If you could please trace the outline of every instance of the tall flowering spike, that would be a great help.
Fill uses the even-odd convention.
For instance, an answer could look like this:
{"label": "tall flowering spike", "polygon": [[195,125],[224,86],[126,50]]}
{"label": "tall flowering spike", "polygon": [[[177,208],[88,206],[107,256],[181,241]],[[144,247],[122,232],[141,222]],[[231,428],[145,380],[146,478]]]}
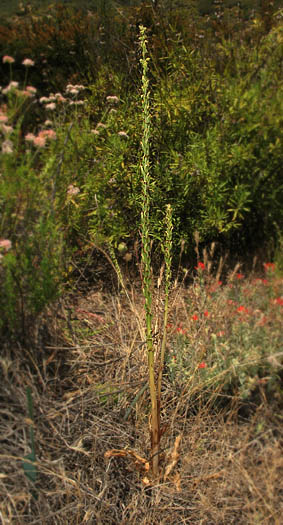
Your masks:
{"label": "tall flowering spike", "polygon": [[146,328],[146,334],[148,358],[148,366],[149,382],[151,402],[151,443],[152,465],[153,475],[157,477],[159,469],[159,452],[160,434],[159,411],[155,381],[154,358],[154,351],[152,333],[152,310],[151,279],[151,258],[150,233],[149,229],[150,225],[150,191],[151,187],[150,166],[150,147],[151,121],[149,97],[149,83],[147,75],[148,69],[148,64],[146,31],[145,27],[140,26],[140,35],[139,39],[142,52],[142,57],[140,61],[142,68],[142,92],[143,130],[143,135],[141,143],[142,147],[141,178],[142,192],[141,215],[142,263],[143,269],[143,293],[145,300]]}
{"label": "tall flowering spike", "polygon": [[150,189],[150,131],[151,133],[150,125],[149,84],[147,75],[148,69],[148,64],[146,31],[145,27],[140,26],[140,40],[142,51],[142,58],[140,62],[142,66],[142,98],[143,120],[143,127],[142,150],[143,154],[141,167],[142,197],[141,226],[142,247],[143,245],[142,255],[143,271],[144,277],[143,282],[147,313],[151,316],[151,297],[150,293],[151,281],[150,239],[149,232]]}

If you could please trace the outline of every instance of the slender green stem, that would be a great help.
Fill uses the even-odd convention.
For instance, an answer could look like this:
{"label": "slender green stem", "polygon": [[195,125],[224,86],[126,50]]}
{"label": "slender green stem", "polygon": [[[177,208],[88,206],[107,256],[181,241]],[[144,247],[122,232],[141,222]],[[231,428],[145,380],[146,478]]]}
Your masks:
{"label": "slender green stem", "polygon": [[172,233],[173,229],[172,218],[172,207],[168,204],[166,209],[165,222],[166,226],[165,249],[165,303],[164,307],[163,330],[163,336],[161,346],[160,362],[158,378],[157,390],[158,408],[160,413],[161,390],[163,370],[164,366],[167,337],[168,311],[169,292],[171,277],[172,253]]}
{"label": "slender green stem", "polygon": [[148,74],[148,62],[146,30],[144,26],[140,26],[140,42],[142,53],[142,57],[140,61],[142,66],[142,94],[143,126],[141,175],[142,192],[141,215],[142,264],[143,270],[143,293],[145,301],[146,329],[146,335],[148,358],[148,364],[149,382],[151,402],[151,425],[152,467],[153,475],[157,477],[159,470],[159,440],[160,442],[159,419],[154,364],[154,350],[152,332],[152,297],[151,258],[150,233],[149,229],[150,223],[150,191],[151,187],[150,166],[150,146],[151,124],[150,106],[149,99],[150,96]]}

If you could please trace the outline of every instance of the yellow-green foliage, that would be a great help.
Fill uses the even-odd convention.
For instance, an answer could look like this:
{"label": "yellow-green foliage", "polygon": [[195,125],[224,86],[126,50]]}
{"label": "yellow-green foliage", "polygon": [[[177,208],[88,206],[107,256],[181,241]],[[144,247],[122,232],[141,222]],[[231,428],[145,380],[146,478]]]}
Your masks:
{"label": "yellow-green foliage", "polygon": [[[3,23],[0,29],[1,53],[14,55],[15,63],[1,63],[3,77],[0,108],[3,119],[8,114],[8,123],[1,122],[1,146],[12,147],[13,154],[5,153],[1,158],[1,239],[11,239],[13,246],[1,267],[1,277],[6,283],[3,304],[7,305],[6,311],[24,310],[23,303],[36,312],[54,295],[64,271],[71,268],[70,252],[79,250],[80,262],[93,244],[111,243],[114,247],[125,241],[129,251],[139,236],[142,187],[140,177],[142,122],[140,107],[140,56],[137,46],[137,21],[146,21],[149,28],[149,51],[152,65],[149,75],[152,96],[150,153],[151,179],[150,231],[154,249],[158,247],[164,231],[163,221],[166,205],[171,203],[173,222],[173,249],[179,253],[179,244],[186,240],[187,251],[192,250],[192,238],[197,229],[201,243],[217,240],[237,254],[242,250],[256,252],[259,244],[275,248],[282,224],[281,144],[282,140],[282,27],[280,11],[271,18],[271,26],[267,31],[262,15],[241,20],[240,12],[225,11],[223,19],[201,17],[192,7],[187,18],[181,8],[167,13],[144,6],[110,12],[97,11],[88,16],[85,12],[65,9],[59,5],[42,14],[30,13],[26,18]],[[57,139],[41,148],[32,147],[24,140],[27,133],[38,133],[43,130],[46,117],[51,121]],[[67,101],[57,101],[53,113],[37,101],[41,95],[59,90]],[[28,83],[39,89],[32,99],[23,94],[27,81],[27,71],[21,61],[29,55],[36,64],[28,70]],[[66,95],[65,88],[69,82],[84,84],[84,88],[77,96]],[[5,88],[11,79],[20,81],[20,86],[7,94]],[[103,18],[111,21],[103,35],[99,33]],[[231,14],[235,22],[235,31],[231,29]],[[5,130],[3,124],[13,127],[13,132]]]}

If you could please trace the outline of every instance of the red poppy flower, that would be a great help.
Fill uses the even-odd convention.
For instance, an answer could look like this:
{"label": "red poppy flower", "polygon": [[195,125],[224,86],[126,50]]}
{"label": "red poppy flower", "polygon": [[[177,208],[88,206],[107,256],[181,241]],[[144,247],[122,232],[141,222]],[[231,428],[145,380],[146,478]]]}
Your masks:
{"label": "red poppy flower", "polygon": [[237,308],[237,312],[242,313],[248,313],[248,309],[244,306],[240,306]]}
{"label": "red poppy flower", "polygon": [[264,263],[263,265],[266,272],[269,270],[273,272],[274,270],[275,272],[275,263],[267,262],[269,263]]}
{"label": "red poppy flower", "polygon": [[176,328],[176,332],[181,334],[184,335],[186,334],[186,330],[181,327],[183,326],[179,326]]}
{"label": "red poppy flower", "polygon": [[205,268],[205,264],[202,262],[198,262],[197,266],[194,268],[197,270],[201,270],[202,272]]}

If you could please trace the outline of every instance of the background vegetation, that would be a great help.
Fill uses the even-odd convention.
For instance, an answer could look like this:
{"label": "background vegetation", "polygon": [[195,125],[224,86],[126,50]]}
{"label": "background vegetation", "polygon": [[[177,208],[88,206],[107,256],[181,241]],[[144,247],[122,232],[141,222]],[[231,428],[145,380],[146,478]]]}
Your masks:
{"label": "background vegetation", "polygon": [[[182,523],[245,523],[279,524],[281,468],[280,450],[280,409],[282,405],[282,158],[282,10],[279,1],[193,1],[125,2],[119,1],[43,2],[2,2],[0,27],[1,75],[0,106],[0,329],[5,431],[5,446],[9,447],[2,471],[0,511],[8,523],[31,523],[31,517],[53,523],[55,511],[57,523],[150,523],[176,523],[176,511]],[[151,291],[155,316],[154,344],[158,346],[161,322],[158,316],[164,303],[162,288],[166,205],[170,204],[173,212],[173,278],[170,291],[166,368],[161,415],[166,447],[174,450],[176,436],[185,435],[178,472],[156,487],[141,490],[135,470],[113,457],[105,470],[103,442],[111,449],[131,446],[142,455],[151,448],[146,440],[149,395],[145,387],[146,360],[143,306],[138,282],[141,271],[140,213],[142,188],[140,173],[143,122],[141,98],[141,54],[138,41],[140,23],[148,28],[151,127],[150,142],[150,239],[154,274],[161,273]],[[34,442],[31,455],[26,456],[30,443],[24,438],[25,386],[32,387],[36,406],[36,450],[41,462],[35,465]],[[33,470],[21,472],[18,487],[11,469],[19,469],[17,456],[32,458]],[[123,273],[125,287],[120,291],[114,269]],[[160,460],[165,469],[172,459],[168,451]],[[28,485],[39,475],[35,493]]]}
{"label": "background vegetation", "polygon": [[[14,64],[2,63],[2,113],[14,131],[2,127],[2,137],[12,143],[14,154],[2,154],[1,181],[2,210],[1,237],[10,239],[13,246],[2,265],[3,298],[8,318],[23,317],[11,311],[37,310],[56,293],[71,267],[73,253],[78,249],[82,261],[96,245],[112,244],[117,248],[122,242],[129,260],[139,237],[140,183],[139,172],[141,131],[139,50],[137,40],[139,22],[143,22],[149,29],[151,61],[152,129],[151,166],[154,181],[151,212],[153,249],[158,261],[165,206],[169,202],[173,208],[173,243],[176,256],[181,247],[188,260],[194,263],[194,238],[196,232],[202,248],[216,240],[219,254],[229,251],[232,258],[245,258],[246,262],[262,251],[269,260],[278,250],[282,220],[281,140],[282,136],[282,12],[271,2],[259,2],[256,10],[247,10],[248,3],[238,6],[216,2],[210,15],[202,15],[202,6],[194,2],[179,6],[172,3],[123,5],[102,2],[94,12],[70,3],[41,3],[36,11],[33,4],[21,4],[14,15],[3,20],[0,30],[1,54],[15,58]],[[40,133],[49,119],[57,139],[32,152],[24,137],[29,133]],[[22,101],[27,80],[37,90],[32,99]],[[22,90],[4,91],[11,80],[19,82]],[[25,67],[21,63],[27,56],[34,61],[34,67]],[[71,184],[77,188],[76,196],[67,194]],[[68,83],[80,87],[72,93],[66,87]]]}

